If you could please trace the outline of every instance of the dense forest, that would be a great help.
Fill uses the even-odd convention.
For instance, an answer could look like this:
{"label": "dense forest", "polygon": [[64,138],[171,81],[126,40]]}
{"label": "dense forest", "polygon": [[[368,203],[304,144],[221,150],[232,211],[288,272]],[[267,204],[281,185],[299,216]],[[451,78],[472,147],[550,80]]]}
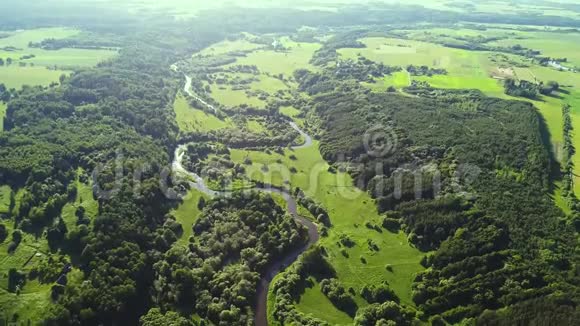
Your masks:
{"label": "dense forest", "polygon": [[[305,127],[317,133],[321,155],[333,171],[348,172],[360,189],[371,195],[383,220],[378,232],[403,232],[411,244],[423,253],[423,271],[414,278],[411,303],[403,303],[386,281],[355,291],[351,285],[341,283],[322,246],[314,246],[285,269],[273,288],[273,319],[287,325],[324,325],[328,323],[296,311],[295,305],[314,278],[331,304],[351,317],[355,325],[399,325],[459,323],[467,319],[480,325],[543,324],[571,325],[579,318],[577,224],[569,222],[549,197],[555,160],[543,135],[545,124],[531,103],[490,98],[477,91],[443,91],[424,84],[412,86],[406,96],[395,91],[374,93],[360,86],[405,70],[412,76],[446,75],[448,71],[424,66],[400,66],[374,62],[368,58],[340,59],[336,50],[366,46],[358,40],[372,29],[386,31],[391,27],[374,27],[378,20],[391,24],[444,23],[461,21],[580,27],[580,23],[572,18],[503,14],[461,14],[415,6],[352,7],[334,11],[265,9],[208,11],[192,19],[175,20],[165,15],[121,18],[113,8],[97,15],[82,8],[55,10],[55,16],[41,15],[46,5],[37,3],[32,11],[16,1],[0,13],[0,28],[9,30],[60,25],[75,26],[94,34],[92,41],[47,39],[30,46],[47,50],[67,48],[120,48],[119,55],[92,68],[78,68],[51,85],[8,90],[0,83],[0,101],[6,102],[6,116],[0,138],[0,184],[18,190],[18,203],[11,197],[9,213],[0,220],[0,243],[10,242],[9,251],[17,250],[24,235],[47,239],[54,257],[27,275],[11,269],[7,276],[8,291],[15,294],[29,280],[51,285],[51,302],[40,321],[19,320],[17,315],[1,316],[21,324],[67,325],[253,325],[257,287],[272,262],[308,242],[307,230],[272,195],[261,192],[233,192],[229,196],[198,200],[199,217],[188,231],[170,213],[184,201],[179,195],[190,188],[189,183],[168,177],[176,146],[189,142],[185,164],[189,171],[201,173],[210,154],[223,155],[221,163],[241,177],[246,168],[229,160],[231,150],[242,149],[281,153],[299,143],[299,136],[278,109],[290,103],[315,121]],[[282,83],[298,85],[296,91],[273,95],[264,109],[220,106],[215,113],[205,107],[205,114],[218,118],[234,116],[231,120],[260,117],[277,133],[267,135],[236,128],[205,132],[180,132],[173,109],[174,101],[183,86],[183,72],[169,68],[178,62],[198,77],[192,88],[205,95],[204,82],[218,83],[219,75],[238,68],[251,75],[259,71],[251,66],[222,67],[235,62],[231,57],[191,57],[191,53],[241,33],[293,33],[303,25],[334,28],[333,34],[310,59],[311,68],[297,69],[292,76],[278,76]],[[98,210],[91,223],[82,208],[75,212],[77,228],[68,230],[62,217],[63,208],[76,198],[78,179],[90,185]],[[322,235],[335,224],[323,206],[295,187],[290,193],[322,228]],[[528,98],[557,91],[559,84],[505,81],[505,94]],[[571,120],[564,118],[567,156],[573,155]],[[66,274],[74,267],[81,272],[81,282],[67,283]],[[570,193],[573,162],[567,157],[567,189]],[[183,246],[175,246],[182,234],[191,234]],[[193,107],[204,107],[200,99],[189,99]],[[366,306],[358,308],[355,296],[363,297]],[[347,235],[336,241],[348,248]],[[222,85],[250,83],[221,80]],[[570,107],[563,107],[562,115],[569,116]]]}

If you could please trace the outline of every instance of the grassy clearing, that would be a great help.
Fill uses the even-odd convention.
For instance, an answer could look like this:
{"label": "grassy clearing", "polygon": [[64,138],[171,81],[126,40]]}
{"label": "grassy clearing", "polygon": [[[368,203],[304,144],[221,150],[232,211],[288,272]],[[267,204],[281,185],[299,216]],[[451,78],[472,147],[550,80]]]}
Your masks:
{"label": "grassy clearing", "polygon": [[259,67],[260,71],[264,72],[268,72],[276,75],[281,73],[288,77],[293,75],[293,73],[296,69],[303,68],[314,70],[315,68],[308,63],[315,51],[319,49],[322,45],[315,43],[301,43],[293,42],[286,38],[283,38],[279,41],[290,50],[283,52],[279,52],[271,50],[259,50],[251,53],[244,57],[238,59],[235,65],[255,65]]}
{"label": "grassy clearing", "polygon": [[[42,28],[38,29],[19,31],[15,32],[10,36],[6,38],[0,39],[0,58],[12,58],[17,65],[20,62],[32,63],[36,65],[51,67],[57,66],[61,67],[76,66],[94,66],[99,62],[115,56],[117,52],[108,50],[69,49],[49,50],[28,47],[29,42],[39,42],[47,38],[62,39],[78,35],[81,31],[77,30],[64,28]],[[27,55],[34,55],[34,58],[20,60],[21,57]]]}
{"label": "grassy clearing", "polygon": [[20,67],[16,65],[0,67],[0,81],[5,84],[9,88],[14,88],[18,89],[25,85],[39,85],[46,86],[53,82],[58,82],[60,75],[68,73],[67,71],[57,70],[50,70],[45,67],[40,66],[30,67]]}
{"label": "grassy clearing", "polygon": [[[286,150],[285,155],[274,154],[270,155],[261,152],[238,150],[232,150],[231,157],[234,162],[242,163],[248,156],[254,164],[246,167],[246,172],[250,179],[281,186],[287,181],[293,187],[300,187],[309,196],[324,206],[328,212],[333,224],[328,237],[321,239],[320,244],[328,248],[329,260],[336,269],[338,277],[346,287],[352,286],[358,293],[364,284],[378,284],[386,279],[404,303],[411,304],[411,284],[415,273],[423,269],[419,263],[423,254],[408,244],[406,237],[403,233],[395,234],[386,231],[380,232],[366,228],[364,223],[380,224],[380,217],[377,211],[375,202],[364,192],[353,186],[352,178],[346,173],[332,173],[328,171],[329,166],[320,155],[317,141],[314,146],[298,150]],[[347,234],[357,245],[347,250],[349,257],[344,257],[336,244],[341,234]],[[367,248],[367,239],[372,240],[382,249],[378,252],[373,252]],[[323,302],[325,299],[321,292],[313,291],[308,299]],[[385,264],[393,265],[393,272],[386,272]],[[357,295],[357,303],[362,307],[366,303]],[[314,316],[325,319],[327,315],[322,311]],[[286,172],[291,167],[296,167],[297,174]],[[262,170],[264,164],[270,168],[265,174]],[[365,257],[366,263],[361,262],[360,257]],[[296,159],[291,159],[290,155],[295,155]],[[276,163],[279,159],[282,163]]]}
{"label": "grassy clearing", "polygon": [[503,93],[503,87],[499,81],[486,77],[451,76],[443,75],[436,75],[431,77],[423,76],[417,77],[413,77],[413,79],[427,82],[432,86],[436,88],[461,89],[478,89],[485,93],[497,95],[498,94]]}
{"label": "grassy clearing", "polygon": [[243,39],[232,41],[227,40],[213,45],[212,46],[201,51],[193,55],[201,54],[202,55],[220,55],[225,54],[236,51],[251,51],[263,46],[259,44],[253,43]]}
{"label": "grassy clearing", "polygon": [[192,227],[200,216],[201,212],[198,207],[199,200],[203,197],[207,200],[209,198],[197,190],[190,190],[181,203],[178,208],[171,212],[171,215],[175,217],[176,221],[182,225],[183,229],[183,233],[178,240],[177,244],[182,245],[187,245],[190,237],[193,233]]}
{"label": "grassy clearing", "polygon": [[[213,98],[222,104],[231,107],[245,104],[257,108],[262,108],[266,107],[267,96],[274,96],[279,91],[285,91],[289,89],[289,86],[279,79],[262,74],[257,76],[241,73],[220,73],[219,76],[228,80],[233,81],[239,79],[256,78],[257,80],[250,83],[245,87],[249,86],[249,89],[234,89],[235,85],[225,84],[205,84],[210,87]],[[260,99],[257,93],[251,94],[248,93],[257,92],[266,92],[266,98]]]}
{"label": "grassy clearing", "polygon": [[248,97],[245,90],[235,90],[231,89],[231,86],[223,85],[218,85],[214,84],[210,85],[211,89],[211,96],[217,101],[223,105],[231,107],[237,106],[245,104],[252,107],[259,108],[265,108],[266,102],[254,96],[252,97]]}
{"label": "grassy clearing", "polygon": [[36,281],[28,282],[27,287],[36,286],[36,291],[28,293],[21,293],[18,295],[9,292],[4,289],[0,289],[0,305],[5,309],[2,313],[11,318],[14,314],[18,314],[20,321],[39,321],[43,320],[45,314],[44,313],[52,303],[51,294],[51,285],[41,285]]}
{"label": "grassy clearing", "polygon": [[557,81],[562,85],[577,88],[575,89],[580,89],[580,73],[563,72],[552,68],[535,65],[529,68],[515,68],[518,78],[533,81],[535,80],[544,82],[552,80]]}
{"label": "grassy clearing", "polygon": [[79,207],[83,207],[85,210],[85,216],[91,219],[91,220],[98,215],[98,202],[94,199],[93,194],[92,185],[81,182],[79,176],[84,172],[80,167],[77,171],[77,177],[76,181],[77,195],[74,202],[69,202],[63,207],[62,214],[63,219],[65,222],[69,231],[76,228],[78,219],[76,215],[76,211]]}
{"label": "grassy clearing", "polygon": [[10,198],[12,191],[12,189],[8,186],[0,186],[0,214],[1,214],[9,213],[10,202]]}
{"label": "grassy clearing", "polygon": [[214,115],[210,114],[198,109],[192,108],[189,104],[187,100],[182,94],[178,94],[174,103],[174,110],[179,128],[182,132],[190,132],[197,131],[204,132],[232,127],[233,127],[233,123],[229,120],[221,120]]}
{"label": "grassy clearing", "polygon": [[541,50],[543,55],[555,58],[567,58],[570,64],[580,66],[580,34],[576,33],[534,32],[519,32],[519,35],[524,38],[520,39],[509,38],[490,43],[492,44],[502,46],[512,46],[518,44],[528,48]]}
{"label": "grassy clearing", "polygon": [[280,90],[287,90],[288,86],[278,78],[274,78],[263,75],[260,75],[259,81],[251,83],[250,87],[254,90],[259,90],[267,92],[273,94]]}
{"label": "grassy clearing", "polygon": [[29,42],[39,42],[47,38],[62,39],[68,38],[79,34],[81,32],[78,30],[66,28],[40,28],[36,29],[17,31],[12,33],[9,37],[0,39],[0,47],[13,46],[17,48],[28,48]]}
{"label": "grassy clearing", "polygon": [[385,92],[388,88],[392,86],[398,89],[406,87],[410,85],[410,78],[409,74],[405,71],[400,71],[402,72],[397,72],[378,80],[374,83],[363,82],[362,85],[369,88],[374,92]]}
{"label": "grassy clearing", "polygon": [[[42,28],[36,29],[12,32],[10,36],[0,39],[0,57],[6,61],[9,58],[13,60],[13,64],[0,67],[0,81],[10,88],[19,88],[24,85],[47,85],[53,82],[58,82],[59,76],[72,67],[89,67],[107,59],[114,57],[117,51],[92,49],[73,49],[47,50],[29,47],[30,42],[36,43],[49,38],[62,39],[78,35],[81,31],[72,29],[60,28]],[[26,60],[23,56],[34,56]],[[48,66],[51,70],[46,69]]]}
{"label": "grassy clearing", "polygon": [[309,280],[313,282],[313,287],[307,288],[304,294],[300,299],[300,301],[297,305],[297,307],[301,312],[315,316],[319,316],[324,315],[326,321],[333,325],[352,325],[353,321],[352,318],[342,311],[337,309],[326,296],[320,296],[321,290],[319,283],[312,278]]}
{"label": "grassy clearing", "polygon": [[280,107],[279,110],[280,113],[288,117],[295,119],[301,112],[301,111],[293,107],[289,106],[284,106],[286,107]]}
{"label": "grassy clearing", "polygon": [[260,121],[254,120],[248,120],[246,124],[247,127],[251,132],[259,134],[268,132],[268,130]]}
{"label": "grassy clearing", "polygon": [[442,68],[447,70],[451,76],[487,77],[487,73],[482,64],[482,60],[486,58],[486,53],[473,52],[456,49],[448,48],[435,44],[425,42],[379,37],[368,37],[360,40],[368,47],[360,49],[349,48],[338,50],[342,57],[354,59],[360,54],[371,60],[389,65],[401,66],[404,67],[410,64],[417,65],[425,65],[434,68]]}

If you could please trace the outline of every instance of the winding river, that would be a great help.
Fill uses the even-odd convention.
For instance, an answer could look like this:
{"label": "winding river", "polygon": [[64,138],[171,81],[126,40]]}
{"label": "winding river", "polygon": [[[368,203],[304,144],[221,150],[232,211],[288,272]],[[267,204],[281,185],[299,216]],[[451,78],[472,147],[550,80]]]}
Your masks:
{"label": "winding river", "polygon": [[[317,227],[313,222],[299,215],[297,209],[298,205],[295,199],[288,193],[282,190],[275,188],[267,188],[257,187],[253,190],[281,195],[287,203],[287,210],[297,222],[306,227],[308,231],[308,242],[299,248],[293,250],[284,256],[278,258],[272,262],[265,272],[258,285],[257,292],[257,300],[255,306],[255,326],[267,326],[267,297],[270,284],[273,279],[278,273],[291,264],[305,251],[317,242],[319,238]],[[187,170],[183,165],[183,158],[186,152],[186,144],[182,144],[177,147],[174,153],[174,159],[172,165],[172,171],[176,174],[180,174],[189,178],[191,187],[211,197],[226,195],[228,192],[215,191],[209,188],[200,176]],[[312,137],[299,128],[294,122],[289,122],[290,126],[299,133],[305,140],[304,144],[292,147],[292,149],[300,149],[310,147],[313,143]],[[185,75],[186,83],[184,89],[186,93],[217,113],[217,109],[213,106],[197,96],[191,90],[192,78]]]}
{"label": "winding river", "polygon": [[190,76],[184,75],[186,79],[186,82],[184,87],[184,91],[190,96],[194,98],[205,106],[209,108],[215,112],[213,113],[217,113],[217,109],[212,105],[208,103],[204,100],[195,94],[191,91],[192,79]]}

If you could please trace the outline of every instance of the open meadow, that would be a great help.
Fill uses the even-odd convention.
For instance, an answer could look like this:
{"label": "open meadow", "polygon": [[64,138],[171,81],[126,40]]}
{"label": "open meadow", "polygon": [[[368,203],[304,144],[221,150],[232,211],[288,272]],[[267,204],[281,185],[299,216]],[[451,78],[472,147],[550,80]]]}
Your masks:
{"label": "open meadow", "polygon": [[58,82],[61,75],[66,74],[73,68],[94,66],[102,61],[112,58],[118,54],[116,50],[64,48],[56,50],[48,50],[37,47],[30,47],[34,43],[38,43],[46,39],[63,39],[78,36],[81,31],[67,28],[39,28],[41,29],[22,30],[9,32],[7,37],[0,38],[0,58],[3,64],[0,65],[0,83],[4,83],[9,88],[19,88],[24,85],[41,85],[46,86],[53,82]]}

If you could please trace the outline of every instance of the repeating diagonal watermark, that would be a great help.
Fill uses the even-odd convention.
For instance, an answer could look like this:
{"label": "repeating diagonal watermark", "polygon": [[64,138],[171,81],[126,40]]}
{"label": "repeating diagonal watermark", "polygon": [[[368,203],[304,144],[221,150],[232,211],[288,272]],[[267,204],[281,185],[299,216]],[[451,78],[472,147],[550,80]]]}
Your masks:
{"label": "repeating diagonal watermark", "polygon": [[[159,188],[167,199],[174,200],[187,199],[191,187],[211,196],[228,196],[233,192],[227,186],[244,180],[248,186],[239,188],[235,191],[253,191],[267,188],[292,190],[299,187],[306,193],[314,194],[323,191],[331,192],[342,200],[357,200],[368,190],[375,198],[388,197],[398,200],[405,199],[421,199],[427,196],[435,197],[443,191],[464,195],[469,193],[470,187],[482,172],[480,168],[469,163],[455,164],[453,169],[446,168],[444,173],[435,162],[419,163],[407,163],[401,166],[388,166],[387,159],[401,149],[396,130],[390,126],[374,125],[365,132],[361,140],[367,159],[363,161],[355,159],[346,159],[348,155],[338,155],[337,161],[330,164],[322,159],[309,165],[305,170],[298,171],[289,164],[285,164],[280,158],[266,164],[257,164],[249,165],[238,162],[239,166],[244,166],[243,180],[236,174],[228,172],[231,167],[222,167],[202,168],[198,174],[188,170],[185,165],[187,146],[180,146],[175,152],[173,162],[169,165],[155,170],[151,164],[145,164],[125,166],[125,155],[120,151],[116,151],[116,157],[108,165],[102,164],[97,165],[92,174],[94,195],[102,200],[108,200],[118,194],[123,184],[123,179],[130,177],[133,191],[137,197],[143,189],[142,181],[148,176],[155,175],[159,177]],[[101,185],[102,179],[106,181],[106,186]],[[369,173],[372,177],[369,181],[366,177]],[[220,182],[214,182],[217,175]]]}

